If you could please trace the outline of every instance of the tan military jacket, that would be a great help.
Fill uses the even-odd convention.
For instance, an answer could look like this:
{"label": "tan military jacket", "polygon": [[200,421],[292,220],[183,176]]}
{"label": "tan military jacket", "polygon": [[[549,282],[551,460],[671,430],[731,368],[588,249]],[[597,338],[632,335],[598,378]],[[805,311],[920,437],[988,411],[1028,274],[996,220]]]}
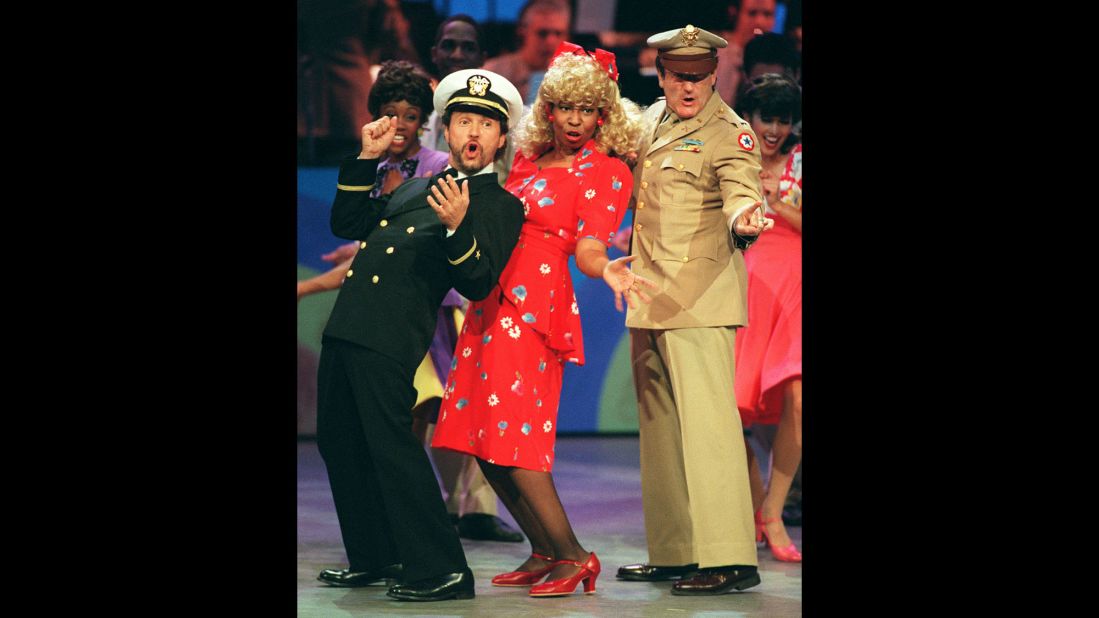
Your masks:
{"label": "tan military jacket", "polygon": [[[661,291],[650,304],[640,303],[626,314],[627,327],[658,329],[747,325],[746,273],[742,251],[735,248],[730,231],[734,215],[761,199],[759,174],[761,169],[759,146],[751,127],[715,94],[697,116],[678,123],[654,142],[652,132],[643,137],[639,150],[641,154],[634,169],[634,188],[631,203],[635,206],[632,251],[638,258],[631,265],[635,272],[654,281]],[[645,112],[646,126],[655,126],[665,112],[665,101],[660,99]]]}

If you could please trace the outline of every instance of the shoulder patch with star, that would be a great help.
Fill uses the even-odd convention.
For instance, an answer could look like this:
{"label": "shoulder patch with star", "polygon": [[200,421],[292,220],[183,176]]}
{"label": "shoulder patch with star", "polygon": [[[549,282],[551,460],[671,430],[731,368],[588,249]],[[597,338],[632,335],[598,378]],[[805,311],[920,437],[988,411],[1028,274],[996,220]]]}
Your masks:
{"label": "shoulder patch with star", "polygon": [[745,150],[750,151],[754,150],[755,145],[754,140],[750,134],[745,132],[738,135],[737,141],[741,148]]}

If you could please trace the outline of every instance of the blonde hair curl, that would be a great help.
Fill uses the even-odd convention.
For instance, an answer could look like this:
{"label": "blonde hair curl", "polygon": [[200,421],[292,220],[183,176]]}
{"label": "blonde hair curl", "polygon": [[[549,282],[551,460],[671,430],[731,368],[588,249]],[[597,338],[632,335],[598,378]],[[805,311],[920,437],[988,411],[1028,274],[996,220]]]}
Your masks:
{"label": "blonde hair curl", "polygon": [[636,103],[621,96],[617,84],[591,56],[568,53],[557,57],[545,74],[530,113],[520,121],[515,138],[517,146],[527,158],[534,159],[554,145],[553,127],[547,118],[551,104],[593,107],[600,110],[603,126],[597,126],[594,139],[598,148],[607,155],[623,157],[632,150],[636,150],[641,132],[641,111]]}

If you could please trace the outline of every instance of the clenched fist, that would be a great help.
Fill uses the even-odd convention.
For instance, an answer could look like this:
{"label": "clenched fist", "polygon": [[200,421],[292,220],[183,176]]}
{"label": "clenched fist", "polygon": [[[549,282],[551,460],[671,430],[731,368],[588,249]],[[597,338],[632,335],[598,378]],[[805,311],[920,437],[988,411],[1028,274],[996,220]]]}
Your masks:
{"label": "clenched fist", "polygon": [[386,115],[379,119],[367,124],[362,127],[362,149],[358,157],[360,159],[378,159],[386,152],[396,133],[396,123]]}

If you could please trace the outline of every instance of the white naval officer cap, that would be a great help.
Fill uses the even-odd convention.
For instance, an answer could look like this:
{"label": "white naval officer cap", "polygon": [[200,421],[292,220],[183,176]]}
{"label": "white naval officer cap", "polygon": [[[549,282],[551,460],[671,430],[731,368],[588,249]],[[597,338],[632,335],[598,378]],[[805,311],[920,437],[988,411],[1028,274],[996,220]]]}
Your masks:
{"label": "white naval officer cap", "polygon": [[434,93],[433,100],[434,110],[441,117],[447,109],[459,105],[472,107],[493,112],[493,116],[513,127],[522,115],[523,109],[522,99],[514,85],[502,75],[481,68],[458,70],[445,76],[439,83]]}

